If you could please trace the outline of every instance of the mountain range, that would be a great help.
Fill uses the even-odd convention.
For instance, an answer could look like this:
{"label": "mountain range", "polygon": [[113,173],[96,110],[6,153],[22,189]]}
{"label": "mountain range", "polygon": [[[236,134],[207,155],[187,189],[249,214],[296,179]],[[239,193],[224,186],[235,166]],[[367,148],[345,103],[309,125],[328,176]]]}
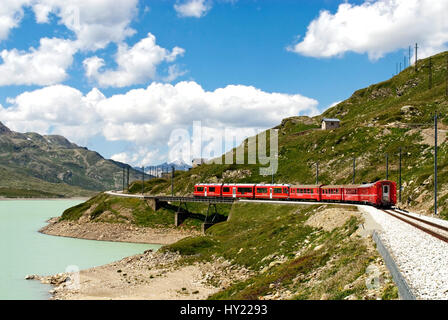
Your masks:
{"label": "mountain range", "polygon": [[125,178],[127,178],[127,170],[129,167],[129,182],[141,179],[141,173],[126,164],[104,158],[96,152],[77,145],[59,135],[41,135],[33,132],[23,133],[14,132],[0,122],[0,195],[7,196],[42,197],[88,196],[100,191],[114,189],[121,189],[123,185],[123,169],[125,169]]}
{"label": "mountain range", "polygon": [[[187,171],[191,169],[192,167],[193,166],[189,165],[181,160],[174,160],[176,161],[169,162],[165,162],[161,164],[153,166],[147,166],[144,168],[146,173],[152,176],[162,177],[163,174],[171,172],[173,166],[175,171]],[[134,167],[134,169],[141,172],[142,171],[141,167]]]}

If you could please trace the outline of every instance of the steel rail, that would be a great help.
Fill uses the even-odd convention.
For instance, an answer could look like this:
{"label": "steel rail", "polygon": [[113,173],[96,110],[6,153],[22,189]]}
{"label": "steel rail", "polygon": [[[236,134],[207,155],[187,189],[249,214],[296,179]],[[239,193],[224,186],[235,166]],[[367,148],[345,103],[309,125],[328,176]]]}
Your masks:
{"label": "steel rail", "polygon": [[434,237],[447,243],[448,243],[448,237],[446,237],[440,234],[422,226],[414,222],[408,220],[404,218],[392,213],[387,211],[387,210],[382,209],[380,210],[412,226]]}
{"label": "steel rail", "polygon": [[391,210],[397,213],[410,218],[421,222],[427,224],[431,226],[442,230],[448,232],[448,227],[446,227],[430,221],[416,217],[396,210]]}

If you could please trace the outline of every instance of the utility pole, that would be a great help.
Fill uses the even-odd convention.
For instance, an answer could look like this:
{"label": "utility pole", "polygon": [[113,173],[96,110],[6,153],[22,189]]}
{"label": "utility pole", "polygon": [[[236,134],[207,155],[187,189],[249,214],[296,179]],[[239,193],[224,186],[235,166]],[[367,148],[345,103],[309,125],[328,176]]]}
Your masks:
{"label": "utility pole", "polygon": [[144,166],[142,166],[142,196],[144,193],[144,173],[145,175],[144,170]]}
{"label": "utility pole", "polygon": [[398,75],[398,63],[396,63],[396,75]]}
{"label": "utility pole", "polygon": [[356,164],[355,159],[357,158],[353,157],[353,173],[352,184],[355,184],[355,178]]}
{"label": "utility pole", "polygon": [[127,168],[127,189],[129,189],[129,165]]}
{"label": "utility pole", "polygon": [[447,58],[446,61],[446,68],[447,66],[446,73],[446,95],[448,98],[448,53],[446,57]]}
{"label": "utility pole", "polygon": [[124,193],[125,187],[125,169],[123,166],[123,170],[122,174],[123,172],[122,179],[122,189]]}
{"label": "utility pole", "polygon": [[437,215],[437,134],[438,136],[437,127],[437,118],[438,116],[436,111],[434,118],[435,135],[434,158],[434,214]]}
{"label": "utility pole", "polygon": [[399,153],[399,201],[401,204],[401,200],[402,184],[402,149],[400,146]]}
{"label": "utility pole", "polygon": [[388,155],[386,152],[386,180],[388,180]]}
{"label": "utility pole", "polygon": [[173,197],[174,195],[174,166],[171,166],[171,193]]}
{"label": "utility pole", "polygon": [[320,184],[319,183],[319,162],[316,162],[316,185]]}
{"label": "utility pole", "polygon": [[417,62],[418,58],[417,60],[418,56],[418,46],[416,42],[415,47],[415,70],[417,73]]}

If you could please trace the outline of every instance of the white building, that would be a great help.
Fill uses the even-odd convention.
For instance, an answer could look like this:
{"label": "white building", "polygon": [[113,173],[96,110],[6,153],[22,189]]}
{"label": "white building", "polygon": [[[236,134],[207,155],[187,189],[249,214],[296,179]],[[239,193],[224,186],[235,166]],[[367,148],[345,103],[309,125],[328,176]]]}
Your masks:
{"label": "white building", "polygon": [[322,122],[322,130],[330,130],[335,129],[340,127],[340,121],[339,119],[323,118],[321,124]]}

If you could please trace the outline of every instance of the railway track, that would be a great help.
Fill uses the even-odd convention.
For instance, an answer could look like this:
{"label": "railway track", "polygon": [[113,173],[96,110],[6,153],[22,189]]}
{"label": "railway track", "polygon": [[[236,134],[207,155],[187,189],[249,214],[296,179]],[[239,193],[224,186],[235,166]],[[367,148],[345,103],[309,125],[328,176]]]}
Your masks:
{"label": "railway track", "polygon": [[414,216],[403,212],[396,209],[388,209],[386,210],[382,209],[381,211],[385,212],[385,213],[398,219],[426,233],[447,243],[448,243],[448,227],[420,218]]}

